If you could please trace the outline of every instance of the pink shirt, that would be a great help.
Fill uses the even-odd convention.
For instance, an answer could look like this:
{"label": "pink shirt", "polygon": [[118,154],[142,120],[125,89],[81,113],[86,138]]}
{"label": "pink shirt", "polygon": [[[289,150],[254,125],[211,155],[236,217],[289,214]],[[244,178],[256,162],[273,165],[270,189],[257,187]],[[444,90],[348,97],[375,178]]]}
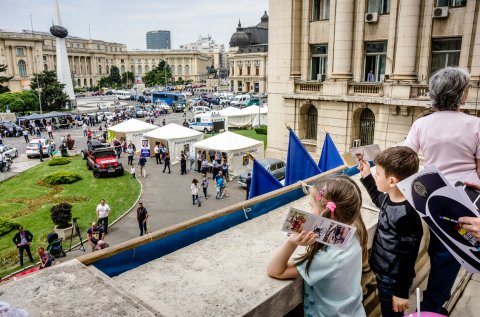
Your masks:
{"label": "pink shirt", "polygon": [[434,165],[439,169],[452,184],[458,181],[468,181],[480,184],[480,179],[476,171],[476,160],[480,158],[480,118],[455,111],[439,111],[421,118],[414,122],[404,144],[418,153],[420,149],[425,159],[425,166]]}

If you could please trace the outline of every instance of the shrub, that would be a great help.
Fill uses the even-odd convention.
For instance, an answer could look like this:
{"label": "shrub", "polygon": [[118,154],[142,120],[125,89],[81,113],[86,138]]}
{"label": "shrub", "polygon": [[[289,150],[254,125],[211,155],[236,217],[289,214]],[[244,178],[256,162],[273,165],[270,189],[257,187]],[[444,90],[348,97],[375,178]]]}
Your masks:
{"label": "shrub", "polygon": [[44,178],[43,181],[48,185],[49,185],[70,184],[82,179],[82,178],[78,173],[74,173],[70,172],[61,171],[50,175]]}
{"label": "shrub", "polygon": [[267,135],[267,126],[265,125],[261,125],[263,126],[260,126],[256,128],[255,129],[256,133],[259,134]]}
{"label": "shrub", "polygon": [[64,202],[57,205],[52,206],[51,211],[51,216],[52,222],[56,225],[58,229],[62,229],[67,228],[70,226],[70,222],[72,217],[71,208],[72,210],[72,205]]}
{"label": "shrub", "polygon": [[68,164],[72,161],[70,159],[62,157],[56,157],[48,161],[48,165],[50,166],[63,165]]}
{"label": "shrub", "polygon": [[10,232],[10,231],[18,229],[18,228],[20,225],[20,224],[9,219],[2,217],[0,217],[0,236],[2,236]]}

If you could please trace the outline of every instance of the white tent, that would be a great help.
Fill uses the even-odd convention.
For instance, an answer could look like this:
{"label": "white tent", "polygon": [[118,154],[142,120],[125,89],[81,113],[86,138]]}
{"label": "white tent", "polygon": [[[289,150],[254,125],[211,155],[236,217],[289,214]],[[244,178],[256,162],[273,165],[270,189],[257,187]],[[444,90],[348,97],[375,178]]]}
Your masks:
{"label": "white tent", "polygon": [[[232,107],[225,108],[218,113],[225,117],[225,129],[228,130],[229,128],[252,127],[260,125],[267,125],[268,107],[266,106],[258,107],[260,106],[253,105],[240,110]],[[260,115],[260,121],[258,120]]]}
{"label": "white tent", "polygon": [[264,145],[263,141],[260,141],[227,131],[225,132],[194,144],[195,152],[199,150],[207,150],[207,155],[210,150],[226,153],[227,160],[229,165],[229,172],[231,175],[238,176],[249,168],[250,170],[253,166],[253,163],[246,154],[249,153],[256,159],[264,159]]}
{"label": "white tent", "polygon": [[109,139],[113,139],[115,137],[120,140],[123,136],[128,144],[131,140],[139,152],[142,144],[142,139],[144,139],[143,134],[158,128],[158,126],[151,124],[135,119],[131,119],[121,123],[108,128],[109,135]]}
{"label": "white tent", "polygon": [[182,150],[193,150],[193,144],[203,139],[204,134],[200,132],[182,126],[174,123],[171,123],[144,134],[144,136],[148,138],[152,155],[155,144],[157,142],[165,144],[170,155],[172,163],[177,162]]}
{"label": "white tent", "polygon": [[241,114],[241,110],[237,108],[233,107],[229,106],[231,107],[227,107],[217,112],[221,115],[224,116],[229,116],[234,115]]}

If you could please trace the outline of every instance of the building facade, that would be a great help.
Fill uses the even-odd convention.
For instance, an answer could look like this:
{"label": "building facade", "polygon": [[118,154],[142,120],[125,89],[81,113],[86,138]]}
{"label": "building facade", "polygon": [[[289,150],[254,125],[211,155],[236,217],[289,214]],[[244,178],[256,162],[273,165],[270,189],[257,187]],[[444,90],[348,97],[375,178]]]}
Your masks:
{"label": "building facade", "polygon": [[[165,60],[172,68],[172,74],[175,79],[181,78],[199,82],[204,80],[208,77],[206,68],[211,65],[211,56],[195,51],[175,50],[136,50],[128,51],[125,44],[114,43],[97,40],[90,40],[68,36],[66,42],[69,63],[75,87],[90,88],[97,85],[101,77],[108,76],[112,66],[117,66],[121,74],[127,71],[133,72],[136,78],[141,77],[158,65],[161,60]],[[38,32],[32,33],[27,31],[21,32],[9,32],[0,30],[0,64],[7,64],[7,70],[4,76],[15,76],[8,84],[11,91],[19,91],[28,87],[33,74],[46,70],[56,70],[56,59],[55,38],[48,33]]]}
{"label": "building facade", "polygon": [[171,42],[170,31],[162,30],[158,30],[156,31],[150,31],[146,33],[146,48],[149,49],[171,49]]}
{"label": "building facade", "polygon": [[182,50],[188,50],[197,51],[211,56],[212,60],[212,65],[217,69],[225,69],[225,46],[222,44],[218,44],[214,41],[210,35],[205,37],[200,35],[197,41],[193,43],[183,44],[178,47]]}
{"label": "building facade", "polygon": [[330,133],[340,151],[346,151],[353,147],[374,143],[384,147],[404,141],[413,121],[431,112],[429,97],[428,80],[433,72],[447,66],[459,66],[467,69],[472,75],[472,84],[467,101],[461,110],[473,115],[478,115],[477,107],[480,81],[480,25],[475,17],[479,14],[480,1],[432,0],[296,0],[286,1],[270,0],[269,57],[268,82],[269,126],[267,155],[285,158],[288,144],[288,133],[285,123],[293,129],[313,156],[319,157],[326,131]]}
{"label": "building facade", "polygon": [[242,27],[239,21],[236,31],[232,36],[230,42],[230,48],[227,56],[228,66],[227,68],[229,77],[230,91],[241,92],[266,93],[267,89],[268,48],[268,14],[265,12],[261,19],[260,23],[255,26],[247,27]]}

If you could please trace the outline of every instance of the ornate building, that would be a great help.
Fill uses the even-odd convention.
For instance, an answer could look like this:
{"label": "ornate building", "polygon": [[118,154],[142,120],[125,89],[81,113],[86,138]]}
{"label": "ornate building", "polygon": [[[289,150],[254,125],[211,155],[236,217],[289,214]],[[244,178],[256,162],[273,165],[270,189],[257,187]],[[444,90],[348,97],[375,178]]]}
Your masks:
{"label": "ornate building", "polygon": [[[132,71],[136,77],[140,77],[164,60],[172,67],[172,74],[176,80],[181,77],[185,80],[190,79],[197,82],[207,79],[207,66],[211,66],[211,57],[197,51],[173,50],[136,50],[128,51],[125,44],[114,43],[97,40],[89,40],[76,37],[68,36],[66,42],[69,62],[75,87],[92,87],[98,84],[101,77],[108,76],[111,66],[117,66],[121,74],[127,71]],[[0,30],[0,63],[8,66],[5,76],[15,76],[8,84],[11,91],[19,91],[29,86],[33,74],[46,70],[55,70],[56,60],[55,38],[48,33],[23,31],[24,32],[12,32]]]}
{"label": "ornate building", "polygon": [[254,26],[243,28],[239,20],[236,32],[232,36],[230,42],[230,49],[227,55],[230,86],[230,90],[238,92],[248,92],[263,93],[267,91],[268,29],[268,14],[265,12],[261,19],[260,23]]}
{"label": "ornate building", "polygon": [[326,130],[330,132],[339,150],[344,151],[356,146],[375,143],[383,147],[403,141],[414,121],[421,116],[431,113],[428,95],[428,79],[433,72],[446,66],[459,66],[468,69],[472,76],[472,85],[467,102],[462,110],[473,115],[478,115],[477,109],[480,78],[480,25],[477,21],[480,1],[434,0],[294,0],[286,1],[270,0],[268,89],[269,95],[269,117],[268,156],[285,157],[288,143],[288,132],[284,124],[289,125],[297,134],[310,152],[317,157],[320,153]]}

